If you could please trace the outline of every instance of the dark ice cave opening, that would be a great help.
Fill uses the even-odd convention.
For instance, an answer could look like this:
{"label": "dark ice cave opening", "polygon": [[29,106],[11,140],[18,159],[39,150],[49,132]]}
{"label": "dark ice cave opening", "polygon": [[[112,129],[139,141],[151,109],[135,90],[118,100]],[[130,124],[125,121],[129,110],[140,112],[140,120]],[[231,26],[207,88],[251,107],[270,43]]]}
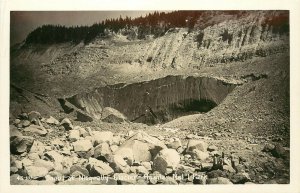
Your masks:
{"label": "dark ice cave opening", "polygon": [[165,123],[177,118],[183,116],[202,113],[206,113],[210,111],[212,109],[218,105],[214,102],[210,100],[205,99],[203,100],[189,99],[187,100],[182,100],[175,103],[171,104],[166,108],[159,111],[155,112],[149,106],[145,112],[145,113],[130,121],[134,122],[138,122],[143,123],[150,125]]}
{"label": "dark ice cave opening", "polygon": [[220,104],[237,85],[229,83],[219,79],[209,77],[179,76],[167,76],[165,77],[153,80],[128,84],[117,84],[100,87],[90,92],[84,93],[80,93],[66,99],[69,103],[94,119],[102,120],[102,112],[105,107],[110,107],[120,112],[126,117],[128,121],[148,124],[149,125],[165,123],[182,116],[194,114],[204,113],[208,112]]}

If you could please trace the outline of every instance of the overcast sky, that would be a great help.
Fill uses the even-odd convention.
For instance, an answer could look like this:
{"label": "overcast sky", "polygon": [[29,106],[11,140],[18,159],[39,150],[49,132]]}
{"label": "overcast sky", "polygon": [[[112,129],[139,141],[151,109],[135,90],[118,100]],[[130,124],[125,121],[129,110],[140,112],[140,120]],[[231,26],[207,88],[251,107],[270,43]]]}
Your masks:
{"label": "overcast sky", "polygon": [[86,25],[91,25],[94,23],[99,22],[108,18],[116,18],[121,15],[123,17],[128,16],[133,18],[135,17],[144,16],[148,13],[153,11],[12,11],[11,14],[10,32],[11,36],[11,44],[19,43],[23,41],[29,33],[39,26],[46,24],[58,24],[67,26]]}

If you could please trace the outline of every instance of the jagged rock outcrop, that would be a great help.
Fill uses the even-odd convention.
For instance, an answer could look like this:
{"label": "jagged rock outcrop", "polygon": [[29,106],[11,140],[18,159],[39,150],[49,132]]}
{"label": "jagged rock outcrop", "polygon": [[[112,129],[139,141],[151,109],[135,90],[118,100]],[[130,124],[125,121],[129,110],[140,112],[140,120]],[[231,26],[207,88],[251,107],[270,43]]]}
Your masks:
{"label": "jagged rock outcrop", "polygon": [[134,121],[148,123],[165,122],[187,113],[191,111],[206,112],[221,103],[224,98],[233,90],[236,85],[234,84],[227,83],[217,79],[204,77],[195,77],[170,76],[152,81],[131,84],[127,85],[121,84],[108,86],[99,88],[92,92],[88,93],[82,93],[66,99],[68,102],[97,119],[102,119],[102,112],[105,107],[111,107],[117,109],[127,117],[130,121]]}

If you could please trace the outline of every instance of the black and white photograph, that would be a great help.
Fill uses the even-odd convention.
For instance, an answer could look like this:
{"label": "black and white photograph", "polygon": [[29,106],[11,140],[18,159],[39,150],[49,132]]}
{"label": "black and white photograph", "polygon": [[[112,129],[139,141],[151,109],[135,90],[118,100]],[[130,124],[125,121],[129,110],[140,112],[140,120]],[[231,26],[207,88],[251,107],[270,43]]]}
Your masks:
{"label": "black and white photograph", "polygon": [[170,9],[165,6],[157,9],[129,9],[65,10],[21,9],[9,10],[5,16],[9,21],[9,28],[4,28],[9,35],[7,50],[7,83],[8,109],[4,109],[8,116],[1,128],[7,130],[6,150],[9,163],[5,166],[9,175],[8,183],[12,187],[22,187],[42,185],[53,187],[68,185],[98,186],[98,191],[109,185],[132,185],[145,188],[154,186],[175,188],[181,185],[197,186],[200,193],[202,187],[234,187],[242,185],[246,187],[269,185],[287,186],[291,185],[293,169],[291,159],[296,152],[292,150],[292,130],[291,121],[293,113],[291,96],[293,92],[291,74],[298,74],[292,68],[291,50],[295,49],[291,35],[293,11],[284,8],[272,9],[203,9],[199,7]]}

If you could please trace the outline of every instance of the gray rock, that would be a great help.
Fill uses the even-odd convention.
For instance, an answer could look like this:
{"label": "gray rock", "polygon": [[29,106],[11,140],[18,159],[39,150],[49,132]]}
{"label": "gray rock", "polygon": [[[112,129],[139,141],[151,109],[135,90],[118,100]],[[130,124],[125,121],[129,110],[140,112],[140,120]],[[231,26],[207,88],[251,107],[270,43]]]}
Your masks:
{"label": "gray rock", "polygon": [[64,158],[65,157],[56,151],[52,150],[53,151],[49,151],[44,154],[45,156],[46,157],[50,160],[57,163],[62,163]]}
{"label": "gray rock", "polygon": [[31,153],[35,153],[42,154],[45,150],[45,145],[41,142],[37,140],[34,140],[34,141],[31,147],[30,152]]}
{"label": "gray rock", "polygon": [[160,150],[167,148],[165,144],[156,138],[149,135],[142,131],[140,131],[134,134],[120,146],[118,150],[114,152],[114,154],[119,155],[131,161],[151,161],[157,154]]}
{"label": "gray rock", "polygon": [[10,131],[10,137],[17,136],[19,137],[23,136],[21,132],[16,128],[14,127],[15,128],[11,128]]}
{"label": "gray rock", "polygon": [[20,119],[15,119],[14,121],[14,125],[18,125],[21,121]]}
{"label": "gray rock", "polygon": [[115,145],[111,145],[110,148],[113,153],[117,151],[119,147],[120,146]]}
{"label": "gray rock", "polygon": [[94,158],[99,159],[100,157],[105,158],[108,162],[111,159],[112,153],[111,149],[108,143],[104,142],[105,143],[102,143],[95,147],[94,152]]}
{"label": "gray rock", "polygon": [[28,120],[31,122],[36,124],[38,121],[38,120],[42,118],[40,113],[36,111],[32,111],[28,113]]}
{"label": "gray rock", "polygon": [[122,156],[118,155],[114,155],[111,164],[110,162],[110,166],[114,169],[115,172],[120,173],[129,173],[130,171],[130,167],[127,163]]}
{"label": "gray rock", "polygon": [[22,126],[23,127],[27,127],[31,125],[31,122],[27,120],[25,120],[21,122]]}
{"label": "gray rock", "polygon": [[149,173],[148,169],[143,166],[131,166],[130,169],[131,172],[136,174],[143,175],[148,175]]}
{"label": "gray rock", "polygon": [[28,114],[24,112],[25,113],[20,114],[18,117],[23,120],[28,119]]}
{"label": "gray rock", "polygon": [[199,140],[195,140],[191,139],[192,140],[189,140],[187,145],[186,152],[186,153],[193,152],[194,149],[199,150],[203,152],[206,152],[207,150],[208,144],[203,141]]}
{"label": "gray rock", "polygon": [[230,177],[232,178],[230,178],[233,183],[236,184],[243,184],[251,180],[250,179],[250,178],[248,173],[242,172],[244,173],[238,173],[232,176]]}
{"label": "gray rock", "polygon": [[25,166],[25,171],[26,171],[28,176],[32,179],[38,179],[47,175],[48,173],[48,169],[44,167],[31,166],[27,166],[26,168]]}
{"label": "gray rock", "polygon": [[201,171],[208,171],[212,169],[213,165],[213,163],[205,162],[203,163],[201,163]]}
{"label": "gray rock", "polygon": [[86,152],[90,150],[91,150],[91,149],[93,146],[90,140],[79,140],[77,141],[72,143],[75,152]]}
{"label": "gray rock", "polygon": [[112,144],[113,137],[113,133],[109,131],[94,131],[92,132],[93,136],[94,146],[98,146],[96,145],[106,142],[110,144]]}
{"label": "gray rock", "polygon": [[10,175],[14,174],[18,172],[18,168],[15,166],[11,166],[10,169]]}
{"label": "gray rock", "polygon": [[286,150],[279,144],[277,144],[273,150],[271,152],[274,157],[281,158],[287,158],[288,156],[288,154]]}
{"label": "gray rock", "polygon": [[19,169],[23,169],[24,166],[31,166],[33,163],[33,161],[27,158],[22,159],[21,161],[19,160],[15,160],[12,164],[12,165],[17,167]]}
{"label": "gray rock", "polygon": [[47,169],[48,171],[48,172],[54,169],[54,164],[53,162],[40,159],[36,159],[38,160],[35,160],[33,165],[37,167],[42,167]]}
{"label": "gray rock", "polygon": [[182,147],[182,143],[181,143],[180,139],[176,138],[173,139],[175,140],[166,144],[166,145],[168,148],[177,150],[178,148]]}
{"label": "gray rock", "polygon": [[73,128],[73,126],[71,122],[68,118],[64,118],[60,123],[60,125],[64,127],[66,131],[67,130],[68,132],[68,130],[72,130]]}
{"label": "gray rock", "polygon": [[115,155],[119,155],[128,160],[130,165],[134,161],[150,161],[152,160],[152,156],[149,150],[149,148],[150,148],[148,144],[137,140],[129,140],[131,141],[127,141],[114,152]]}
{"label": "gray rock", "polygon": [[24,129],[24,131],[33,133],[43,136],[45,136],[48,132],[43,126],[35,125],[30,125],[30,126]]}
{"label": "gray rock", "polygon": [[209,154],[208,152],[204,152],[197,149],[193,149],[195,150],[192,150],[192,152],[189,152],[195,160],[196,159],[203,161],[207,160],[209,158]]}
{"label": "gray rock", "polygon": [[78,130],[73,130],[75,129],[69,131],[69,136],[68,137],[70,142],[74,142],[80,139],[80,131]]}
{"label": "gray rock", "polygon": [[152,171],[152,167],[150,162],[141,162],[141,165],[145,167],[146,169],[150,171],[151,169]]}
{"label": "gray rock", "polygon": [[22,136],[14,136],[10,138],[10,149],[11,153],[16,154],[20,154],[26,152],[28,152],[31,147],[33,143],[33,139],[32,137]]}
{"label": "gray rock", "polygon": [[75,172],[79,172],[83,175],[81,176],[89,176],[89,172],[86,168],[76,165],[74,165],[70,167],[70,172],[71,176],[74,176],[75,177],[80,175],[76,175],[79,173],[76,174]]}
{"label": "gray rock", "polygon": [[108,175],[112,175],[114,172],[114,170],[107,164],[102,161],[98,160],[94,158],[89,158],[89,165],[87,167],[88,171],[89,169],[90,176],[94,177],[95,176],[99,176],[103,175],[107,176]]}
{"label": "gray rock", "polygon": [[79,130],[80,136],[81,137],[86,138],[84,137],[91,135],[86,131],[87,130],[79,126],[75,126],[74,129],[75,130]]}
{"label": "gray rock", "polygon": [[[159,152],[159,153],[155,158],[153,161],[153,171],[157,171],[161,173],[162,174],[167,174],[171,171],[177,168],[178,165],[180,161],[180,157],[177,151],[173,149],[164,149]],[[171,170],[168,170],[169,167]]]}
{"label": "gray rock", "polygon": [[40,157],[38,153],[28,153],[27,157],[31,160],[34,161],[40,159]]}
{"label": "gray rock", "polygon": [[46,123],[54,125],[59,125],[59,121],[53,117],[51,115],[49,118],[45,120]]}

